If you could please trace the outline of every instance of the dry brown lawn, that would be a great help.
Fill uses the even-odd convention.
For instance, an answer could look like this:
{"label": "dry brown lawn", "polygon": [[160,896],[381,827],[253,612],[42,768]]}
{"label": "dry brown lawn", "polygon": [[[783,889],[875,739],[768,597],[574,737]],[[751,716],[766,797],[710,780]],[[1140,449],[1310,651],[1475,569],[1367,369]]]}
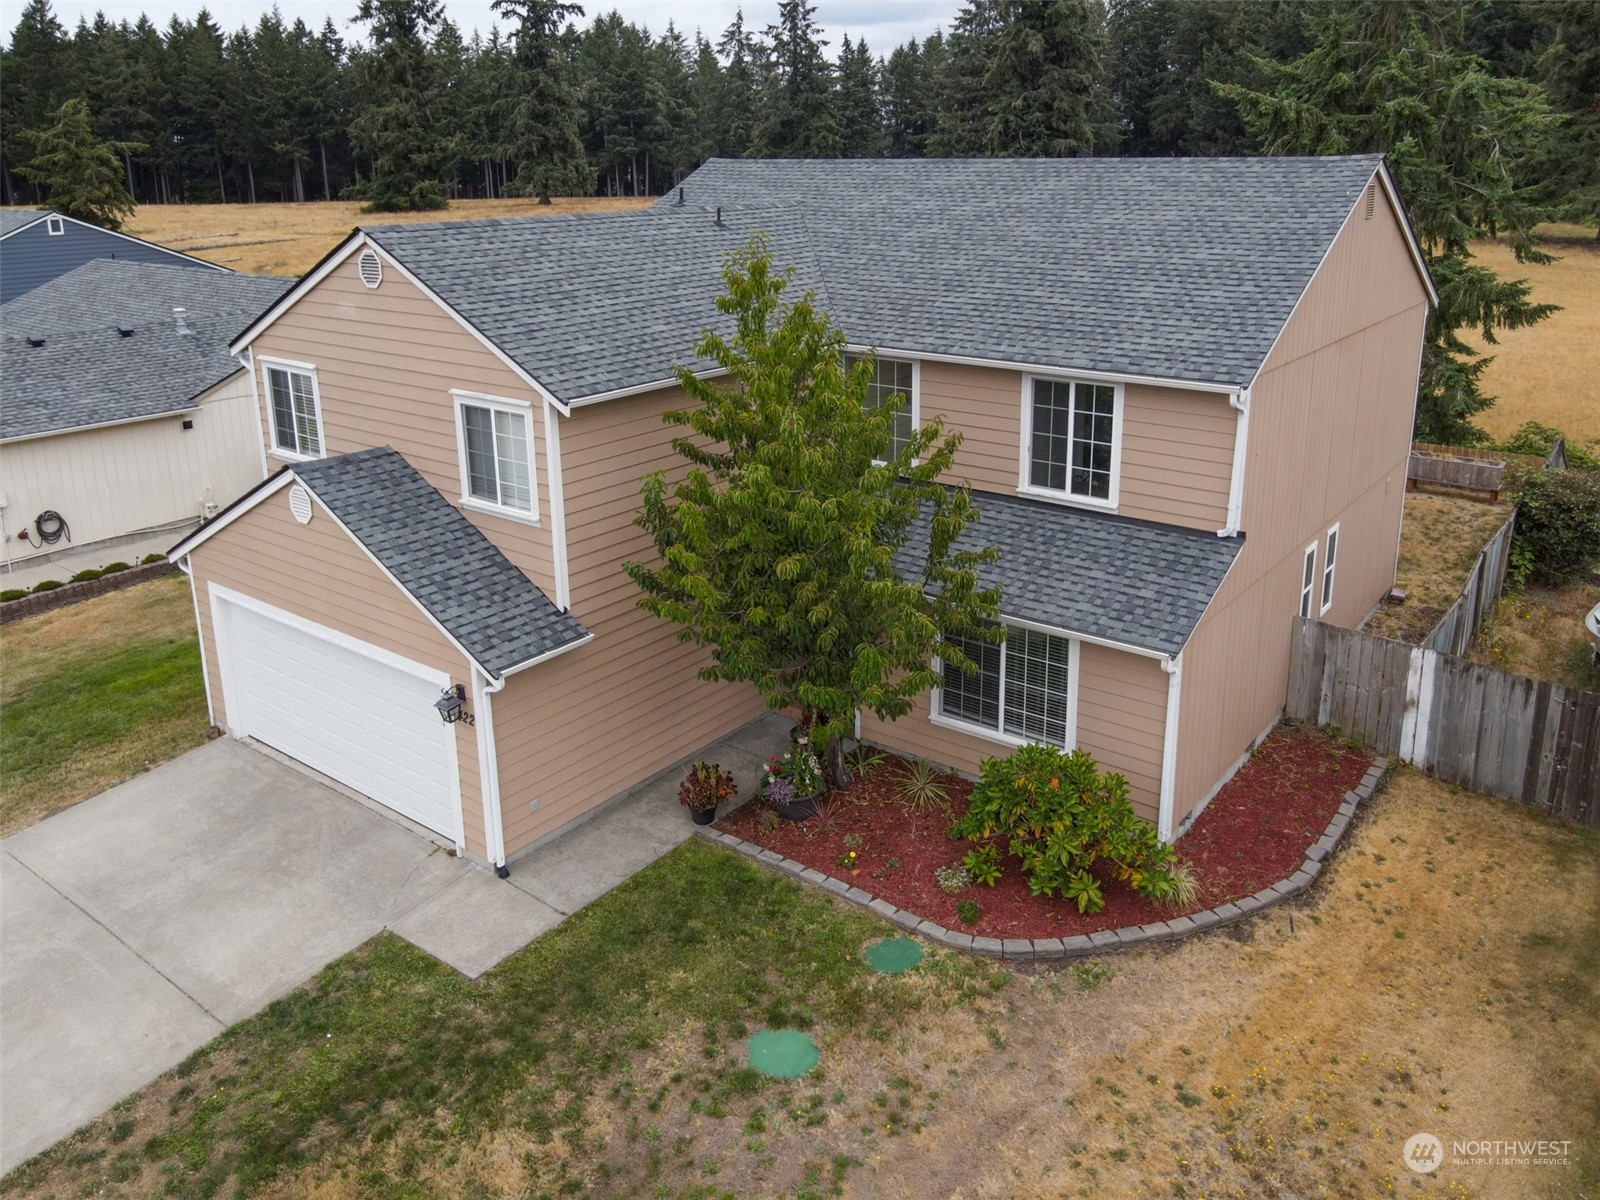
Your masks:
{"label": "dry brown lawn", "polygon": [[1600,691],[1600,669],[1593,665],[1591,644],[1582,620],[1600,600],[1600,584],[1579,581],[1560,588],[1531,585],[1502,599],[1469,650],[1469,657],[1478,662],[1532,678],[1546,679],[1571,687]]}
{"label": "dry brown lawn", "polygon": [[367,214],[359,203],[342,201],[295,204],[262,204],[142,205],[125,227],[129,233],[243,272],[299,276],[308,270],[357,226],[533,215],[568,215],[576,213],[623,211],[647,207],[654,198],[558,197],[545,208],[534,199],[460,200],[441,212]]}
{"label": "dry brown lawn", "polygon": [[1455,490],[1428,488],[1407,492],[1398,562],[1396,586],[1408,593],[1405,603],[1384,606],[1375,613],[1367,628],[1375,634],[1415,643],[1423,639],[1458,596],[1477,556],[1487,541],[1509,516],[1513,505],[1506,501],[1494,502]]}
{"label": "dry brown lawn", "polygon": [[1546,248],[1559,256],[1559,261],[1546,266],[1518,264],[1504,243],[1475,243],[1473,255],[1503,276],[1530,280],[1533,300],[1563,305],[1563,311],[1532,327],[1500,333],[1498,345],[1476,344],[1495,359],[1483,376],[1485,390],[1498,398],[1496,405],[1475,420],[1494,437],[1506,437],[1527,420],[1561,428],[1574,439],[1600,445],[1600,248],[1591,229],[1558,226],[1548,229],[1551,239]]}

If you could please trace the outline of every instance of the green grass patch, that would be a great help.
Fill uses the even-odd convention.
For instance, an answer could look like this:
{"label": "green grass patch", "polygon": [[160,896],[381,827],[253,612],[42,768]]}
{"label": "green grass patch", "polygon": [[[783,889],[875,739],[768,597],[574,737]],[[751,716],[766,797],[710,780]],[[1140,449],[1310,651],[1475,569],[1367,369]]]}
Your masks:
{"label": "green grass patch", "polygon": [[[767,1080],[745,1066],[743,1040],[758,1028],[806,1028],[823,1048],[822,1076],[832,1046],[898,1027],[928,1001],[930,979],[875,974],[860,961],[860,944],[883,931],[880,922],[700,842],[688,842],[474,983],[391,934],[380,935],[262,1013],[233,1027],[134,1101],[12,1174],[10,1187],[73,1194],[101,1178],[107,1164],[85,1152],[138,1148],[148,1181],[173,1196],[245,1195],[297,1171],[304,1182],[334,1174],[363,1180],[362,1195],[444,1195],[466,1184],[456,1159],[490,1136],[514,1138],[534,1179],[532,1194],[673,1195],[693,1180],[702,1146],[674,1155],[670,1134],[691,1114],[714,1118],[740,1146],[747,1127],[783,1133],[804,1124],[790,1114],[796,1082]],[[942,992],[953,995],[982,977],[983,965],[940,956],[923,968]],[[128,1126],[131,1110],[145,1114],[137,1132]],[[618,1137],[619,1120],[638,1126]]]}
{"label": "green grass patch", "polygon": [[91,795],[201,741],[207,721],[192,602],[185,579],[161,579],[13,623],[0,636],[4,670],[0,670],[0,831],[9,833],[67,804]]}

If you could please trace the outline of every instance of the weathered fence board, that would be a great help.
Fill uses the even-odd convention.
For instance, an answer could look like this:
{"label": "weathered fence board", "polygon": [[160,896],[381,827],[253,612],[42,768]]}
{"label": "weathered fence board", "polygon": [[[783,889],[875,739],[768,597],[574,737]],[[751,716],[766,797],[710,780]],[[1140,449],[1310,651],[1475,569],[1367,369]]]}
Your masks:
{"label": "weathered fence board", "polygon": [[1600,826],[1600,695],[1508,673],[1424,646],[1413,646],[1305,618],[1296,618],[1287,707],[1290,717],[1334,726],[1389,756],[1402,758],[1435,777],[1473,790],[1537,805],[1562,816]]}
{"label": "weathered fence board", "polygon": [[1461,654],[1466,650],[1498,600],[1504,586],[1516,517],[1515,511],[1485,544],[1477,557],[1460,594],[1423,643],[1424,647],[1448,654]]}

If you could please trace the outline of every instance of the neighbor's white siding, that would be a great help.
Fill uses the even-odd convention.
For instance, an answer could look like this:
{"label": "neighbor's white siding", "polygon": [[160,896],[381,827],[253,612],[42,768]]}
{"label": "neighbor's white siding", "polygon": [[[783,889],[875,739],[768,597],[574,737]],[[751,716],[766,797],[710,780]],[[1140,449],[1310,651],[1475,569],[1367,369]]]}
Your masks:
{"label": "neighbor's white siding", "polygon": [[[204,394],[198,410],[141,422],[0,445],[0,491],[5,494],[4,523],[12,563],[66,547],[66,542],[36,548],[16,535],[44,510],[57,510],[68,522],[74,547],[118,536],[198,521],[208,501],[222,508],[263,477],[258,427],[248,374],[241,371]],[[193,430],[181,428],[185,419],[194,421]]]}

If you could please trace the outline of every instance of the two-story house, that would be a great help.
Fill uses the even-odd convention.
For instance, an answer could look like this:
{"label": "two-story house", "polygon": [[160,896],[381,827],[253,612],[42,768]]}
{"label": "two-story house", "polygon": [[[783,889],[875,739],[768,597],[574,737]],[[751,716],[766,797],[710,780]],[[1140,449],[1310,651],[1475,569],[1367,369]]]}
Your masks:
{"label": "two-story house", "polygon": [[[697,680],[700,653],[642,610],[621,563],[654,553],[634,520],[642,475],[679,466],[660,414],[686,404],[671,367],[711,370],[690,352],[698,330],[727,323],[714,309],[723,256],[759,230],[844,329],[854,351],[876,354],[876,395],[907,394],[906,429],[939,416],[965,436],[951,481],[970,481],[983,517],[969,537],[999,546],[1006,643],[981,649],[979,676],[956,674],[896,723],[861,717],[863,738],[965,771],[1027,739],[1083,748],[1130,780],[1137,808],[1175,838],[1277,720],[1285,698],[1292,619],[1298,612],[1353,626],[1393,583],[1421,343],[1432,288],[1380,158],[1244,160],[710,161],[648,212],[359,229],[233,342],[256,385],[269,479],[172,552],[192,577],[213,720],[282,750],[454,841],[463,851],[501,865],[617,794],[762,712],[752,689]],[[435,701],[457,686],[475,723],[441,721]]]}

